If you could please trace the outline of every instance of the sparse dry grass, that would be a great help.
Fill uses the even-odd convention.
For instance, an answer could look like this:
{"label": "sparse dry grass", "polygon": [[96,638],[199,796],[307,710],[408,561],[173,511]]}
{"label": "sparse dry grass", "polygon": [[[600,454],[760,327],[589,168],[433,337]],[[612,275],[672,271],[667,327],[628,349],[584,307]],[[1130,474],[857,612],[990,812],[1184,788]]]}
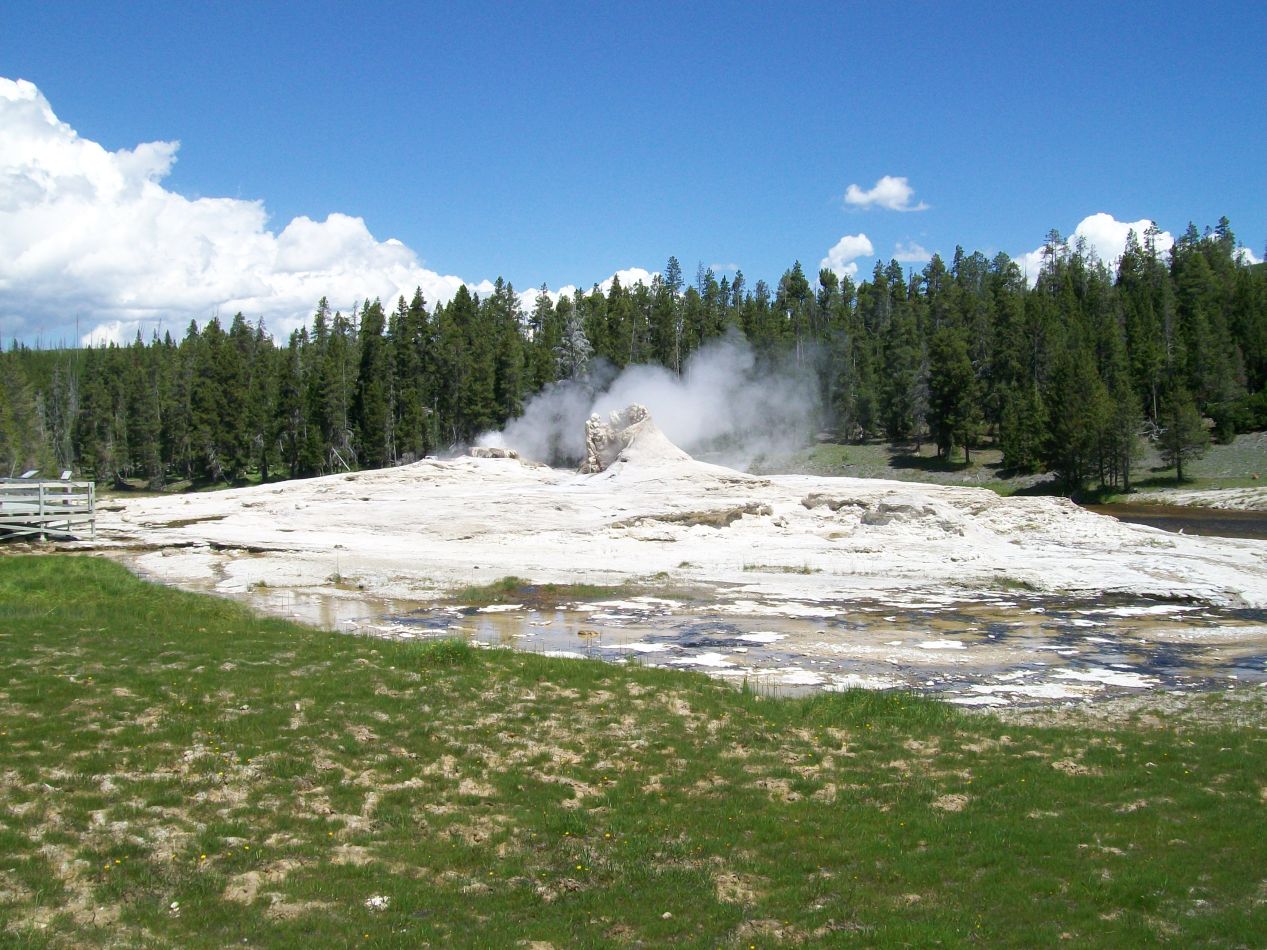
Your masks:
{"label": "sparse dry grass", "polygon": [[1267,804],[1267,716],[1261,691],[1170,725],[1164,712],[1046,725],[965,714],[911,696],[858,693],[779,701],[732,690],[696,675],[475,649],[453,640],[411,645],[342,636],[255,617],[234,604],[145,585],[103,560],[0,558],[0,942],[20,946],[442,946],[797,945],[833,944],[1136,945],[1158,941],[1260,946],[1267,931],[1267,845],[1257,833]]}

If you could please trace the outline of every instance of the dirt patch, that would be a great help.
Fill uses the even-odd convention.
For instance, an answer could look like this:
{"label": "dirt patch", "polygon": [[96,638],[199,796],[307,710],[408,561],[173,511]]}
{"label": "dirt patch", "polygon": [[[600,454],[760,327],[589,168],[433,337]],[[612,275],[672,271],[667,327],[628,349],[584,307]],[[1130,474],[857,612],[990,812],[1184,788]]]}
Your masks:
{"label": "dirt patch", "polygon": [[772,801],[784,803],[788,803],[801,800],[802,795],[791,788],[791,784],[787,779],[775,778],[762,778],[755,783],[755,787],[766,791]]}
{"label": "dirt patch", "polygon": [[56,906],[39,907],[22,919],[14,918],[6,923],[5,930],[12,933],[28,929],[44,930],[48,928],[56,916],[65,913],[69,914],[77,926],[85,927],[106,927],[118,922],[121,910],[117,904],[98,904],[89,876],[90,864],[64,845],[44,843],[39,850],[68,893],[68,897]]}
{"label": "dirt patch", "polygon": [[460,782],[457,791],[459,795],[478,797],[482,799],[492,799],[498,797],[497,790],[491,785],[477,781],[465,776]]}
{"label": "dirt patch", "polygon": [[907,750],[913,752],[925,757],[936,757],[941,753],[938,742],[924,742],[913,739],[908,739],[902,746]]}
{"label": "dirt patch", "polygon": [[960,794],[948,794],[939,797],[931,803],[931,807],[946,812],[951,812],[955,813],[963,811],[967,806],[970,800],[968,795]]}
{"label": "dirt patch", "polygon": [[560,805],[565,808],[572,809],[579,808],[585,799],[598,794],[598,788],[593,785],[568,776],[550,774],[537,771],[530,774],[539,781],[552,783],[565,786],[571,789],[572,797],[561,800]]}
{"label": "dirt patch", "polygon": [[825,785],[812,793],[810,797],[815,801],[825,804],[830,804],[835,802],[838,796],[838,786],[834,783],[826,783]]}
{"label": "dirt patch", "polygon": [[326,911],[334,906],[330,903],[318,901],[309,901],[287,902],[278,895],[273,895],[272,902],[265,912],[268,917],[274,920],[292,920],[305,915],[321,911]]}
{"label": "dirt patch", "polygon": [[358,744],[364,744],[378,740],[378,736],[366,726],[358,724],[348,725],[347,731]]}
{"label": "dirt patch", "polygon": [[780,943],[802,943],[806,938],[805,932],[794,926],[774,919],[760,919],[746,921],[736,928],[735,935],[737,940],[755,940],[770,941]]}
{"label": "dirt patch", "polygon": [[371,863],[374,859],[372,852],[367,848],[362,846],[346,844],[341,844],[334,849],[331,855],[331,859],[334,864],[344,865],[361,866]]}
{"label": "dirt patch", "polygon": [[512,820],[506,815],[495,815],[483,816],[471,815],[471,820],[464,822],[457,822],[445,828],[445,833],[464,842],[467,846],[472,847],[483,845],[496,835],[500,834],[505,825]]}
{"label": "dirt patch", "polygon": [[223,894],[224,899],[243,904],[250,904],[254,902],[264,884],[276,884],[284,881],[290,872],[300,866],[297,861],[285,860],[271,865],[264,869],[245,872],[231,878]]}
{"label": "dirt patch", "polygon": [[1115,810],[1122,814],[1132,813],[1141,809],[1149,807],[1150,802],[1144,799],[1140,799],[1120,806]]}
{"label": "dirt patch", "polygon": [[758,901],[760,894],[755,885],[754,879],[746,876],[728,872],[715,875],[714,880],[716,898],[719,902],[749,906],[754,905]]}

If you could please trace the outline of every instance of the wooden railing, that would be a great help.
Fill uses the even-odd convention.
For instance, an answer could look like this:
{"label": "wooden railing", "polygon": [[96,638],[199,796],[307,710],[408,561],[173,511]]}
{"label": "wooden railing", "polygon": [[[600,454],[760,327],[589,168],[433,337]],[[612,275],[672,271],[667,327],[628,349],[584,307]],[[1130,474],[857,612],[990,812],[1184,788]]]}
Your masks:
{"label": "wooden railing", "polygon": [[36,535],[43,539],[49,536],[75,537],[85,533],[95,538],[95,484],[90,481],[15,479],[0,479],[0,539]]}

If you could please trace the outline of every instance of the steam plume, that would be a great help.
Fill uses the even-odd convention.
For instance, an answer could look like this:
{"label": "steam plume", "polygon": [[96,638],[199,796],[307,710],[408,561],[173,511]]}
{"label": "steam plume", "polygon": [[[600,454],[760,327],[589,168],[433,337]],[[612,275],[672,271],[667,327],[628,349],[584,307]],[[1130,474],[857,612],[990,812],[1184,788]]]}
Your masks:
{"label": "steam plume", "polygon": [[522,416],[510,422],[502,431],[484,434],[479,444],[514,448],[524,457],[556,465],[574,464],[584,457],[584,423],[591,413],[607,414],[636,402],[646,406],[663,434],[687,452],[742,470],[764,455],[795,450],[805,444],[817,420],[819,405],[814,378],[793,368],[773,369],[760,367],[752,349],[740,335],[733,332],[705,345],[688,360],[681,377],[658,365],[629,366],[617,375],[608,364],[595,366],[586,378],[552,383],[529,401]]}

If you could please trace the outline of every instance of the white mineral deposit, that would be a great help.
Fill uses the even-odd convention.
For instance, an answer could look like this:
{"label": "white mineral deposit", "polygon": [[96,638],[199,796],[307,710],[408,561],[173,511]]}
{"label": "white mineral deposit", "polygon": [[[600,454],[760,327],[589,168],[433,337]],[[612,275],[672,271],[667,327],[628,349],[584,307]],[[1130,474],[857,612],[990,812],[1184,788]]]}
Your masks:
{"label": "white mineral deposit", "polygon": [[[536,583],[665,584],[704,592],[700,613],[753,624],[731,631],[730,644],[782,650],[781,656],[893,654],[895,665],[938,664],[944,670],[979,657],[996,672],[1009,645],[984,633],[987,624],[964,628],[977,638],[965,646],[963,631],[918,629],[892,621],[900,610],[921,610],[927,617],[972,600],[993,605],[999,630],[1040,617],[1045,606],[1017,605],[1013,591],[1090,598],[1090,614],[1075,621],[1108,627],[1128,619],[1096,615],[1095,598],[1124,595],[1226,608],[1267,607],[1267,542],[1187,536],[1118,522],[1054,497],[1001,497],[982,489],[799,475],[760,477],[697,461],[667,439],[643,407],[633,406],[588,424],[585,471],[554,469],[501,451],[220,492],[130,499],[102,506],[98,536],[144,575],[181,586],[249,597],[266,608],[286,610],[312,597],[343,605],[344,626],[382,633],[393,602],[424,603],[454,588],[514,575]],[[716,638],[690,656],[680,649],[669,659],[724,673],[733,661],[754,655],[720,652]],[[874,636],[814,628],[838,618],[852,606],[882,629]],[[1104,676],[1061,680],[1060,696],[1079,695],[1082,686],[1149,684],[1147,677]],[[1006,682],[975,694],[991,700],[1024,692],[1024,683]],[[635,615],[618,602],[604,609],[615,626]],[[541,644],[542,651],[587,652],[574,636],[571,645]],[[788,660],[793,681],[834,682],[808,674]],[[644,597],[637,609],[670,613],[677,609]],[[650,647],[626,645],[622,655],[660,656]],[[839,682],[878,670],[837,668]],[[1030,691],[1038,697],[1054,691],[1050,684]],[[1043,663],[1065,662],[1050,649]],[[525,622],[517,635],[538,636]],[[487,624],[509,614],[480,615]],[[910,647],[887,646],[897,636]],[[455,614],[446,624],[470,622]]]}

